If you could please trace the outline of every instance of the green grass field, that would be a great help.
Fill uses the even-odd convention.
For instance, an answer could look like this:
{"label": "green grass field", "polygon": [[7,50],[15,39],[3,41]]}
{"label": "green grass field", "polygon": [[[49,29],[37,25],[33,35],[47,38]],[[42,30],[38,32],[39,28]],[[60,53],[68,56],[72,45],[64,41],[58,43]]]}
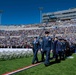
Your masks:
{"label": "green grass field", "polygon": [[[29,69],[25,70],[21,72],[19,72],[15,74],[12,75],[76,75],[76,54],[71,55],[75,58],[71,59],[67,59],[63,61],[63,59],[60,63],[56,63],[49,65],[51,66],[45,67],[45,65],[43,63],[39,65]],[[0,75],[4,73],[9,72],[13,70],[17,70],[16,69],[24,67],[30,65],[32,60],[32,57],[27,57],[29,58],[23,58],[10,60],[4,61],[0,61]],[[55,60],[50,61],[52,62]]]}

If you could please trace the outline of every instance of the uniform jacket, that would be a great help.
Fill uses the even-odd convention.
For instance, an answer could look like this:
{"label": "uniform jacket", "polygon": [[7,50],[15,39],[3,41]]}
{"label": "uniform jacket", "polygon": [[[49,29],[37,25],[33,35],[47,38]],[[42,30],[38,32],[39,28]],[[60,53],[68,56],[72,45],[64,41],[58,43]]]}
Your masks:
{"label": "uniform jacket", "polygon": [[43,50],[51,50],[52,48],[52,40],[50,36],[46,37],[47,36],[44,36],[42,41],[42,45],[41,46]]}
{"label": "uniform jacket", "polygon": [[59,41],[57,41],[56,48],[56,52],[61,51],[62,51],[62,43]]}
{"label": "uniform jacket", "polygon": [[33,46],[33,50],[38,50],[39,46],[39,40],[37,39],[32,42]]}

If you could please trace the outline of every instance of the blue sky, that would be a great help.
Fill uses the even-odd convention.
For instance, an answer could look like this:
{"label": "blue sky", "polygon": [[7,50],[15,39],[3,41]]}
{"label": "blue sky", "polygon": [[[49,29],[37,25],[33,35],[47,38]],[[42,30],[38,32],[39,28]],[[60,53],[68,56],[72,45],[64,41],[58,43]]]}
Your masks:
{"label": "blue sky", "polygon": [[38,8],[41,7],[43,7],[43,11],[42,12],[44,13],[57,11],[64,10],[74,7],[76,7],[76,0],[0,0],[0,10],[3,10],[4,11],[2,15],[2,24],[30,24],[39,23],[40,21],[40,13]]}

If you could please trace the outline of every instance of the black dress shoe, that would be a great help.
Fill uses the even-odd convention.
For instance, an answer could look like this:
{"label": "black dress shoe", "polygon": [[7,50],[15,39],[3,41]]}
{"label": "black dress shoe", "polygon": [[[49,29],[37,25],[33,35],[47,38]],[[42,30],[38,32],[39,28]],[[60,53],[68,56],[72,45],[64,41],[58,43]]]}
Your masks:
{"label": "black dress shoe", "polygon": [[44,64],[46,67],[50,65],[51,64]]}
{"label": "black dress shoe", "polygon": [[36,63],[39,63],[39,61],[36,61]]}
{"label": "black dress shoe", "polygon": [[35,62],[31,63],[34,64],[34,63]]}

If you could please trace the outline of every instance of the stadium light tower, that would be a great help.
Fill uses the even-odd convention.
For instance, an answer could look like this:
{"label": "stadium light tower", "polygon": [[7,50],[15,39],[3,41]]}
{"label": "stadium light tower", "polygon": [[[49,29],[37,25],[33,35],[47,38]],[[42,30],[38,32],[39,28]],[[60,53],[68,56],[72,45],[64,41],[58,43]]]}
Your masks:
{"label": "stadium light tower", "polygon": [[40,13],[40,24],[42,21],[42,13],[43,7],[39,7]]}
{"label": "stadium light tower", "polygon": [[0,25],[1,23],[1,19],[3,11],[4,10],[0,10]]}

